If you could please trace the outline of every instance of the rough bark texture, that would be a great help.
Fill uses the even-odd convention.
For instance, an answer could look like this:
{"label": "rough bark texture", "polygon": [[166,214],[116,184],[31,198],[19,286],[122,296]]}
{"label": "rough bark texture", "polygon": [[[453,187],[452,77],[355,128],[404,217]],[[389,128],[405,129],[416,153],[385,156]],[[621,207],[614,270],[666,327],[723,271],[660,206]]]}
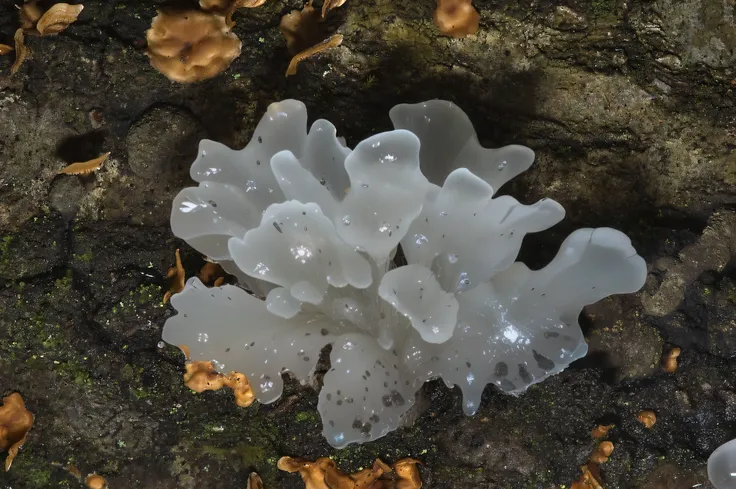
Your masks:
{"label": "rough bark texture", "polygon": [[[289,58],[277,25],[282,14],[301,6],[300,1],[270,0],[263,7],[238,11],[234,30],[244,43],[243,53],[223,75],[189,87],[171,83],[147,64],[144,39],[158,2],[87,0],[80,20],[58,36],[26,38],[32,54],[15,76],[8,76],[13,55],[0,56],[0,395],[20,391],[37,422],[11,471],[0,476],[2,488],[81,487],[77,481],[51,463],[73,463],[83,471],[105,474],[113,488],[244,488],[250,470],[261,472],[269,488],[301,488],[299,476],[277,473],[278,456],[334,456],[344,470],[367,466],[376,455],[390,461],[407,456],[421,458],[424,483],[430,488],[549,488],[573,482],[594,446],[589,431],[599,423],[615,423],[610,435],[616,450],[601,471],[607,488],[683,488],[706,482],[704,466],[709,452],[736,435],[736,154],[736,35],[734,3],[728,0],[475,0],[482,17],[479,34],[460,40],[440,37],[431,21],[435,1],[352,0],[330,13],[328,27],[346,36],[342,46],[300,65],[297,77],[283,78]],[[242,148],[268,103],[291,96],[305,101],[313,118],[329,118],[351,145],[373,132],[389,129],[388,109],[397,103],[437,98],[451,99],[469,113],[485,146],[522,143],[537,151],[537,163],[505,191],[528,203],[545,196],[558,200],[569,212],[563,224],[526,242],[521,257],[533,267],[545,264],[572,228],[611,225],[629,234],[651,268],[647,284],[640,294],[609,299],[585,310],[583,319],[592,354],[516,399],[488,387],[478,416],[462,417],[458,393],[435,382],[424,389],[428,406],[413,425],[370,444],[334,451],[322,439],[314,389],[289,383],[282,399],[273,405],[237,408],[229,392],[194,394],[182,385],[182,355],[174,347],[158,346],[161,328],[172,309],[161,304],[163,277],[180,246],[189,276],[202,264],[200,257],[172,236],[168,228],[171,197],[188,182],[188,167],[203,136]],[[101,170],[87,177],[56,175],[67,163],[93,158],[109,150],[113,154]],[[17,11],[10,1],[0,4],[0,42],[9,43],[17,26]],[[683,349],[677,373],[665,374],[658,364],[663,349],[677,345]],[[635,418],[642,409],[655,410],[659,422],[647,430]]]}

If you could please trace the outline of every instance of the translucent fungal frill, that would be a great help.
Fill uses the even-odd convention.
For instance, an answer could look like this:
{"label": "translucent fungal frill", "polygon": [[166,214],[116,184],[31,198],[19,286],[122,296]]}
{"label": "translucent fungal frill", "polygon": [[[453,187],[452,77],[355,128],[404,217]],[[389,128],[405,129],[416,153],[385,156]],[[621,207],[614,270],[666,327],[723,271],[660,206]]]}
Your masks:
{"label": "translucent fungal frill", "polygon": [[[326,439],[336,447],[373,440],[397,428],[424,382],[437,377],[462,389],[465,414],[476,413],[484,387],[490,383],[514,395],[560,371],[588,351],[577,320],[582,307],[612,294],[636,292],[644,283],[647,267],[624,234],[610,228],[580,229],[566,238],[557,256],[545,267],[534,272],[516,260],[524,235],[552,227],[564,217],[563,207],[548,198],[527,206],[508,196],[494,197],[496,189],[531,166],[535,154],[523,145],[489,149],[481,147],[468,117],[452,103],[438,100],[396,107],[389,113],[396,129],[369,137],[351,150],[341,142],[332,123],[318,119],[308,131],[306,108],[300,101],[288,100],[270,105],[247,147],[238,151],[204,139],[190,173],[200,186],[183,189],[174,201],[171,220],[173,232],[239,278],[239,286],[206,287],[194,278],[171,301],[178,314],[167,321],[162,337],[171,344],[188,346],[193,360],[210,361],[221,372],[237,371],[247,375],[257,400],[266,404],[279,398],[283,385],[281,374],[289,372],[302,382],[310,381],[322,348],[331,343],[330,369],[325,376],[318,403]],[[400,247],[408,264],[396,267],[394,257]]]}

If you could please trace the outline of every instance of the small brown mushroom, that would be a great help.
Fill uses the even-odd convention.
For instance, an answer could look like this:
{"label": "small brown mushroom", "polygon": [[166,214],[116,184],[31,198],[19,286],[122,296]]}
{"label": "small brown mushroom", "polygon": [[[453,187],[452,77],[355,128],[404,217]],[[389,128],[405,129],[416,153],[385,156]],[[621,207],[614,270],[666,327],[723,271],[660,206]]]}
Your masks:
{"label": "small brown mushroom", "polygon": [[321,22],[320,15],[312,5],[312,0],[309,0],[302,10],[293,10],[289,13],[283,16],[280,22],[280,30],[286,41],[287,49],[290,54],[294,55],[324,40],[327,35],[324,26]]}
{"label": "small brown mushroom", "polygon": [[181,83],[191,83],[211,78],[224,71],[241,52],[242,43],[235,34],[231,32],[224,15],[196,11],[159,11],[146,35],[148,43],[147,55],[149,56],[151,65],[173,81]]}
{"label": "small brown mushroom", "polygon": [[87,488],[92,489],[105,489],[108,487],[107,482],[105,478],[95,473],[92,473],[87,476],[84,481]]}
{"label": "small brown mushroom", "polygon": [[637,417],[637,420],[644,425],[647,429],[651,429],[655,424],[657,420],[656,414],[650,410],[646,410],[640,412]]}
{"label": "small brown mushroom", "polygon": [[609,425],[600,425],[595,428],[591,431],[591,436],[596,439],[600,439],[605,437],[608,433],[614,426],[613,424]]}
{"label": "small brown mushroom", "polygon": [[662,363],[663,365],[663,370],[668,373],[673,373],[677,370],[678,364],[678,360],[677,360],[681,353],[681,349],[678,347],[672,347],[665,356]]}
{"label": "small brown mushroom", "polygon": [[434,22],[442,34],[454,37],[465,37],[468,35],[475,34],[479,28],[480,15],[471,4],[471,0],[437,0],[437,7],[434,13]]}
{"label": "small brown mushroom", "polygon": [[598,446],[591,456],[590,461],[596,464],[604,463],[607,461],[614,449],[614,445],[609,441],[602,441]]}
{"label": "small brown mushroom", "polygon": [[13,51],[13,47],[5,44],[0,44],[0,55],[4,55],[9,53]]}
{"label": "small brown mushroom", "polygon": [[22,396],[18,393],[13,393],[3,399],[3,403],[0,407],[0,451],[7,451],[8,453],[5,462],[5,472],[10,469],[14,459],[25,442],[28,434],[33,425],[34,417],[32,413],[26,409]]}

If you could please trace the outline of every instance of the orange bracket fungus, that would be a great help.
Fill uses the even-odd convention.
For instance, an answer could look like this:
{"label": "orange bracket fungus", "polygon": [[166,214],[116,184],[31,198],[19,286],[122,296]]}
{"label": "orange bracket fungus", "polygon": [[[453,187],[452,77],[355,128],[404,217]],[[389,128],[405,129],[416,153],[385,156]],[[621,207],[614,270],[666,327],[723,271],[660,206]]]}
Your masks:
{"label": "orange bracket fungus", "polygon": [[165,294],[163,300],[165,304],[173,294],[181,292],[185,286],[185,272],[181,260],[180,251],[178,248],[175,252],[175,267],[170,267],[165,278],[171,280],[169,288]]}
{"label": "orange bracket fungus", "polygon": [[111,153],[107,152],[98,157],[88,161],[72,163],[60,171],[59,174],[78,175],[85,175],[97,170],[100,169]]}
{"label": "orange bracket fungus", "polygon": [[0,55],[4,55],[9,53],[13,51],[13,47],[5,44],[0,44]]}
{"label": "orange bracket fungus", "polygon": [[37,0],[29,0],[19,7],[19,11],[21,27],[15,33],[14,38],[16,54],[16,59],[11,69],[11,75],[16,73],[27,56],[29,50],[25,45],[25,34],[42,36],[56,34],[64,30],[77,19],[84,7],[80,4],[72,5],[65,3],[56,3],[45,12],[39,7]]}
{"label": "orange bracket fungus", "polygon": [[[206,390],[218,390],[224,387],[228,387],[233,390],[237,405],[241,407],[246,407],[250,405],[254,402],[255,398],[247,378],[245,375],[233,371],[226,375],[217,372],[211,362],[203,361],[193,361],[186,364],[186,372],[184,375],[184,381],[185,385],[195,392],[200,393]],[[187,354],[186,350],[182,349]]]}
{"label": "orange bracket fungus", "polygon": [[421,489],[422,483],[417,466],[420,462],[414,459],[407,458],[397,461],[392,468],[377,458],[370,467],[353,474],[345,474],[339,471],[333,459],[322,457],[313,462],[299,458],[283,457],[276,463],[279,469],[290,473],[299,472],[307,489]]}
{"label": "orange bracket fungus", "polygon": [[480,15],[471,4],[471,0],[437,0],[437,7],[434,13],[434,22],[442,34],[454,37],[464,37],[468,35],[475,34],[479,28]]}
{"label": "orange bracket fungus", "polygon": [[34,419],[33,414],[26,409],[22,396],[18,393],[14,393],[2,399],[4,403],[0,407],[0,451],[7,451],[8,453],[5,462],[5,471],[9,470],[14,459],[25,442],[28,433],[32,427]]}
{"label": "orange bracket fungus", "polygon": [[151,27],[146,33],[148,44],[147,55],[149,56],[151,65],[171,80],[180,83],[191,83],[211,78],[224,71],[241,52],[242,43],[230,29],[225,16],[193,10],[191,11],[159,11],[158,15],[153,19]]}
{"label": "orange bracket fungus", "polygon": [[21,28],[29,34],[45,35],[56,34],[63,31],[71,24],[76,21],[84,8],[82,4],[73,5],[66,3],[58,3],[51,6],[47,11],[43,12],[39,6],[37,0],[32,0],[25,3],[19,7],[20,12]]}

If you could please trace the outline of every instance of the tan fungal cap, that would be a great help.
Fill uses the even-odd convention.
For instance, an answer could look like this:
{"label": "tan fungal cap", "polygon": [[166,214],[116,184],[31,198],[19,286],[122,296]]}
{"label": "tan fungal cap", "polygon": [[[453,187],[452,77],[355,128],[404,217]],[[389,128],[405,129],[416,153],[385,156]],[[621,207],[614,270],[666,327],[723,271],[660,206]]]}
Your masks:
{"label": "tan fungal cap", "polygon": [[36,26],[37,31],[42,35],[56,34],[66,29],[71,24],[77,20],[84,7],[80,4],[76,5],[72,5],[65,3],[57,3],[50,7],[38,20]]}
{"label": "tan fungal cap", "polygon": [[327,34],[321,21],[320,15],[313,6],[311,0],[300,10],[293,10],[289,13],[283,16],[280,22],[280,30],[286,41],[287,47],[290,54],[294,55],[319,43],[325,39]]}
{"label": "tan fungal cap", "polygon": [[92,489],[106,489],[108,486],[107,482],[105,478],[95,473],[92,473],[87,476],[84,481],[87,488]]}
{"label": "tan fungal cap", "polygon": [[191,83],[211,78],[224,71],[241,52],[242,43],[235,34],[231,32],[224,15],[191,10],[189,11],[161,11],[153,20],[151,27],[146,33],[148,44],[147,56],[149,56],[151,65],[171,80],[180,83]]}
{"label": "tan fungal cap", "polygon": [[4,403],[0,407],[0,451],[7,451],[8,453],[5,462],[5,471],[9,470],[14,459],[25,442],[28,434],[33,425],[34,417],[32,413],[26,409],[22,396],[18,393],[14,393],[2,399]]}
{"label": "tan fungal cap", "polygon": [[0,44],[0,55],[4,55],[9,53],[13,51],[13,47],[5,44]]}
{"label": "tan fungal cap", "polygon": [[437,0],[437,7],[434,13],[434,22],[442,34],[454,37],[464,37],[468,35],[475,34],[479,28],[480,15],[471,4],[471,0]]}
{"label": "tan fungal cap", "polygon": [[598,446],[591,456],[590,461],[594,463],[599,464],[607,462],[614,449],[613,443],[609,441],[602,441]]}

